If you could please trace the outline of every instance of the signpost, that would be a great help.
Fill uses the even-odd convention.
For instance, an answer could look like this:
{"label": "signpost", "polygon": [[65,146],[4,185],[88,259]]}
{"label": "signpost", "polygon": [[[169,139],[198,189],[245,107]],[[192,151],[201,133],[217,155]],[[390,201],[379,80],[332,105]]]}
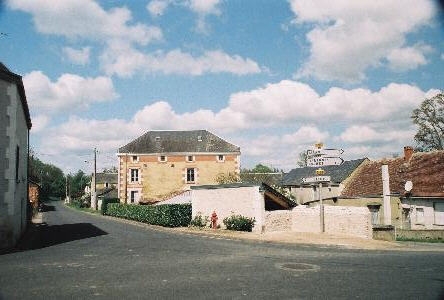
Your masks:
{"label": "signpost", "polygon": [[[345,161],[339,156],[345,151],[342,149],[324,149],[322,143],[316,143],[313,149],[310,149],[306,151],[307,165],[309,167],[319,167],[333,165],[340,165]],[[319,184],[319,190],[320,212],[320,229],[322,233],[325,231],[324,216],[324,210],[321,193],[322,189],[322,182],[330,182],[331,180],[330,176],[325,176],[325,171],[322,169],[316,169],[316,176],[312,177],[306,177],[301,179],[303,183],[315,184]]]}

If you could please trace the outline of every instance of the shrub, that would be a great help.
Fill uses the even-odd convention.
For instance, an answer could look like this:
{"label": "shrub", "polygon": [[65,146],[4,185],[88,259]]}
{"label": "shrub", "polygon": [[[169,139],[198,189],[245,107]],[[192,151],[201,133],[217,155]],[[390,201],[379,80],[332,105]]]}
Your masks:
{"label": "shrub", "polygon": [[189,226],[191,219],[191,204],[177,204],[167,205],[151,206],[133,205],[117,203],[109,203],[105,212],[106,215],[128,219],[146,223],[154,225],[158,225],[166,227],[174,227]]}
{"label": "shrub", "polygon": [[242,231],[246,231],[251,232],[255,222],[256,222],[254,218],[245,217],[241,215],[233,215],[229,217],[228,217],[223,220],[223,222],[228,230]]}
{"label": "shrub", "polygon": [[101,209],[102,215],[106,215],[106,212],[108,204],[113,203],[120,203],[120,199],[118,198],[105,198],[104,200],[103,198],[101,205]]}
{"label": "shrub", "polygon": [[207,216],[203,216],[199,214],[200,215],[196,215],[194,219],[191,220],[190,225],[191,226],[203,228],[201,227],[207,227],[207,225],[209,222],[209,217]]}

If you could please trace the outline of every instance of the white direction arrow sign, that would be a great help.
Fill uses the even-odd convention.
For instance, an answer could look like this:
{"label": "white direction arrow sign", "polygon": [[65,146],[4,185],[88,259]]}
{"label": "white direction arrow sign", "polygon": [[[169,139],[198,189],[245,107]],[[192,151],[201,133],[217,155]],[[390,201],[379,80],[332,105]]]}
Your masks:
{"label": "white direction arrow sign", "polygon": [[313,177],[310,177],[302,178],[303,183],[315,183],[324,182],[328,182],[332,179],[331,178],[330,176],[317,176]]}
{"label": "white direction arrow sign", "polygon": [[316,156],[308,159],[307,160],[307,166],[310,167],[316,167],[332,165],[340,165],[342,164],[344,160],[342,158],[338,157],[317,156]]}
{"label": "white direction arrow sign", "polygon": [[324,149],[320,148],[322,149],[313,149],[307,150],[307,158],[311,158],[313,156],[326,156],[333,157],[338,156],[344,153],[344,150],[342,149]]}

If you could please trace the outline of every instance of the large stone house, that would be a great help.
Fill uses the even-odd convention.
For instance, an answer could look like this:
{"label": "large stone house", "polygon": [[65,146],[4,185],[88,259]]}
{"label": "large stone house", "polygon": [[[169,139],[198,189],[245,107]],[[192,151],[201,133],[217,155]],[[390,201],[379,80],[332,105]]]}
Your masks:
{"label": "large stone house", "polygon": [[24,88],[21,76],[13,73],[0,63],[0,178],[0,249],[14,246],[26,228],[27,223],[28,205],[28,173],[29,131],[32,125]]}
{"label": "large stone house", "polygon": [[240,148],[205,130],[195,130],[191,131],[150,131],[119,149],[118,158],[118,195],[122,203],[155,203],[182,191],[187,190],[192,186],[217,184],[217,177],[221,174],[240,173]]}

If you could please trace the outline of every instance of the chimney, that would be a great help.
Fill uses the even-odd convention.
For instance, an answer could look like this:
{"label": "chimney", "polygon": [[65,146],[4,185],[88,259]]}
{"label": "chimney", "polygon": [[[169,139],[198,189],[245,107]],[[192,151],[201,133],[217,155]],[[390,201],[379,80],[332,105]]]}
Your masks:
{"label": "chimney", "polygon": [[409,146],[405,146],[404,149],[404,159],[405,161],[409,161],[411,158],[414,152],[413,147]]}

